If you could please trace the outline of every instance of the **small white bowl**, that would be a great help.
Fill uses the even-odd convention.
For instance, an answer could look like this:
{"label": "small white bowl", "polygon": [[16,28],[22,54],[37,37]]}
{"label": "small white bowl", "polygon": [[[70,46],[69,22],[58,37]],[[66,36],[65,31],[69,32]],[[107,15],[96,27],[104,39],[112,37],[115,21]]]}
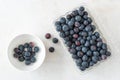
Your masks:
{"label": "small white bowl", "polygon": [[[30,34],[24,34],[17,36],[13,39],[9,45],[8,50],[8,58],[11,64],[16,68],[22,71],[33,71],[40,67],[42,64],[45,58],[46,53],[45,52],[45,47],[43,43],[40,39],[40,38],[37,37],[37,36]],[[18,45],[26,43],[27,42],[34,42],[36,46],[38,46],[40,49],[41,50],[37,53],[36,54],[35,58],[36,56],[36,62],[29,65],[25,65],[25,62],[19,62],[18,59],[13,57],[14,52],[14,48],[17,47],[18,47]]]}

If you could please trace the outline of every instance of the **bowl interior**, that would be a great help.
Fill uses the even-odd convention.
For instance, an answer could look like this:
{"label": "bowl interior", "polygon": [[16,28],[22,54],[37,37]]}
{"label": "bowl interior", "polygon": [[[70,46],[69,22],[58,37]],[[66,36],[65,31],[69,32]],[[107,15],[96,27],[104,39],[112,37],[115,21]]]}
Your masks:
{"label": "bowl interior", "polygon": [[[8,48],[8,56],[10,63],[12,63],[13,66],[20,70],[27,71],[32,71],[36,69],[41,66],[41,65],[43,62],[45,58],[45,48],[43,42],[37,37],[33,35],[25,34],[21,35],[20,35],[14,38],[11,42]],[[13,57],[14,51],[13,51],[15,47],[18,47],[18,45],[26,43],[27,42],[34,42],[36,47],[37,45],[40,49],[40,50],[37,54],[36,52],[36,56],[35,56],[37,60],[36,61],[36,62],[29,65],[25,65],[25,62],[19,62],[18,59],[17,59]]]}

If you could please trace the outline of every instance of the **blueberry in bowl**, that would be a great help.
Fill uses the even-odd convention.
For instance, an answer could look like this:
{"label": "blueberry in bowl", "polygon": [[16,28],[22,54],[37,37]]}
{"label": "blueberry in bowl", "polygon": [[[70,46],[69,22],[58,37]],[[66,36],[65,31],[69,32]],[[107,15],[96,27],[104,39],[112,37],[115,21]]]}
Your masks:
{"label": "blueberry in bowl", "polygon": [[8,49],[8,57],[9,61],[13,66],[19,70],[24,71],[33,71],[39,68],[42,64],[44,61],[46,52],[45,54],[45,47],[42,41],[36,36],[32,34],[23,34],[16,36],[10,43]]}

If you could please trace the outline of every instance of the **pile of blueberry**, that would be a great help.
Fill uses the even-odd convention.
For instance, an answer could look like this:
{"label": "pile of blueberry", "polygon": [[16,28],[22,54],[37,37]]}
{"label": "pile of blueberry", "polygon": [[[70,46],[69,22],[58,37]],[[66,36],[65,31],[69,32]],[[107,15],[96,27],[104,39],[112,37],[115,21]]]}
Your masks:
{"label": "pile of blueberry", "polygon": [[98,62],[99,61],[104,60],[108,57],[106,56],[110,56],[111,54],[108,50],[107,45],[108,44],[104,43],[100,36],[99,32],[95,31],[96,29],[97,28],[93,25],[91,17],[88,16],[88,13],[82,5],[80,8],[73,11],[64,17],[62,17],[57,21],[55,22],[56,30],[59,32],[60,38],[61,36],[64,40],[64,42],[68,48],[69,51],[72,55],[72,57],[75,61],[80,70],[84,71],[85,70],[91,66],[92,66]]}
{"label": "pile of blueberry", "polygon": [[[46,39],[50,39],[51,38],[51,34],[50,33],[46,33],[45,37]],[[58,44],[58,39],[57,38],[53,38],[52,41],[52,42],[56,44],[57,42]],[[55,48],[54,47],[50,47],[49,50],[49,52],[54,52]]]}
{"label": "pile of blueberry", "polygon": [[23,44],[25,45],[20,44],[18,47],[14,48],[14,52],[13,57],[16,58],[21,62],[25,61],[26,66],[27,65],[31,65],[29,64],[36,62],[36,56],[35,58],[36,53],[40,52],[39,51],[39,47],[38,46],[34,46],[36,45],[32,42],[28,43]]}

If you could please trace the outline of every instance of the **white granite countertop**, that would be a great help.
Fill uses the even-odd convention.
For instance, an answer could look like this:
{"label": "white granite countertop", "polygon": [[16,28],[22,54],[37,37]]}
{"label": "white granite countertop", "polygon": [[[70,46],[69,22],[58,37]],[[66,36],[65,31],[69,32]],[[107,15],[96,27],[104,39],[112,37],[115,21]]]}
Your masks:
{"label": "white granite countertop", "polygon": [[[0,80],[120,80],[120,34],[120,4],[120,0],[0,0],[0,52]],[[90,70],[86,71],[82,73],[78,70],[71,57],[69,53],[65,51],[61,44],[60,42],[59,45],[52,44],[50,41],[45,39],[43,35],[47,32],[49,32],[53,34],[51,35],[56,37],[58,36],[53,29],[54,29],[53,22],[56,18],[62,15],[76,7],[78,7],[81,5],[86,5],[89,10],[91,14],[94,18],[96,22],[110,46],[112,51],[112,56],[107,60],[94,67]],[[22,34],[24,33],[32,33],[38,36],[43,40],[45,44],[47,49],[51,45],[56,47],[56,52],[52,54],[47,51],[47,55],[44,64],[37,70],[33,72],[22,72],[17,70],[9,64],[8,58],[7,55],[7,48],[11,39],[17,35]]]}

